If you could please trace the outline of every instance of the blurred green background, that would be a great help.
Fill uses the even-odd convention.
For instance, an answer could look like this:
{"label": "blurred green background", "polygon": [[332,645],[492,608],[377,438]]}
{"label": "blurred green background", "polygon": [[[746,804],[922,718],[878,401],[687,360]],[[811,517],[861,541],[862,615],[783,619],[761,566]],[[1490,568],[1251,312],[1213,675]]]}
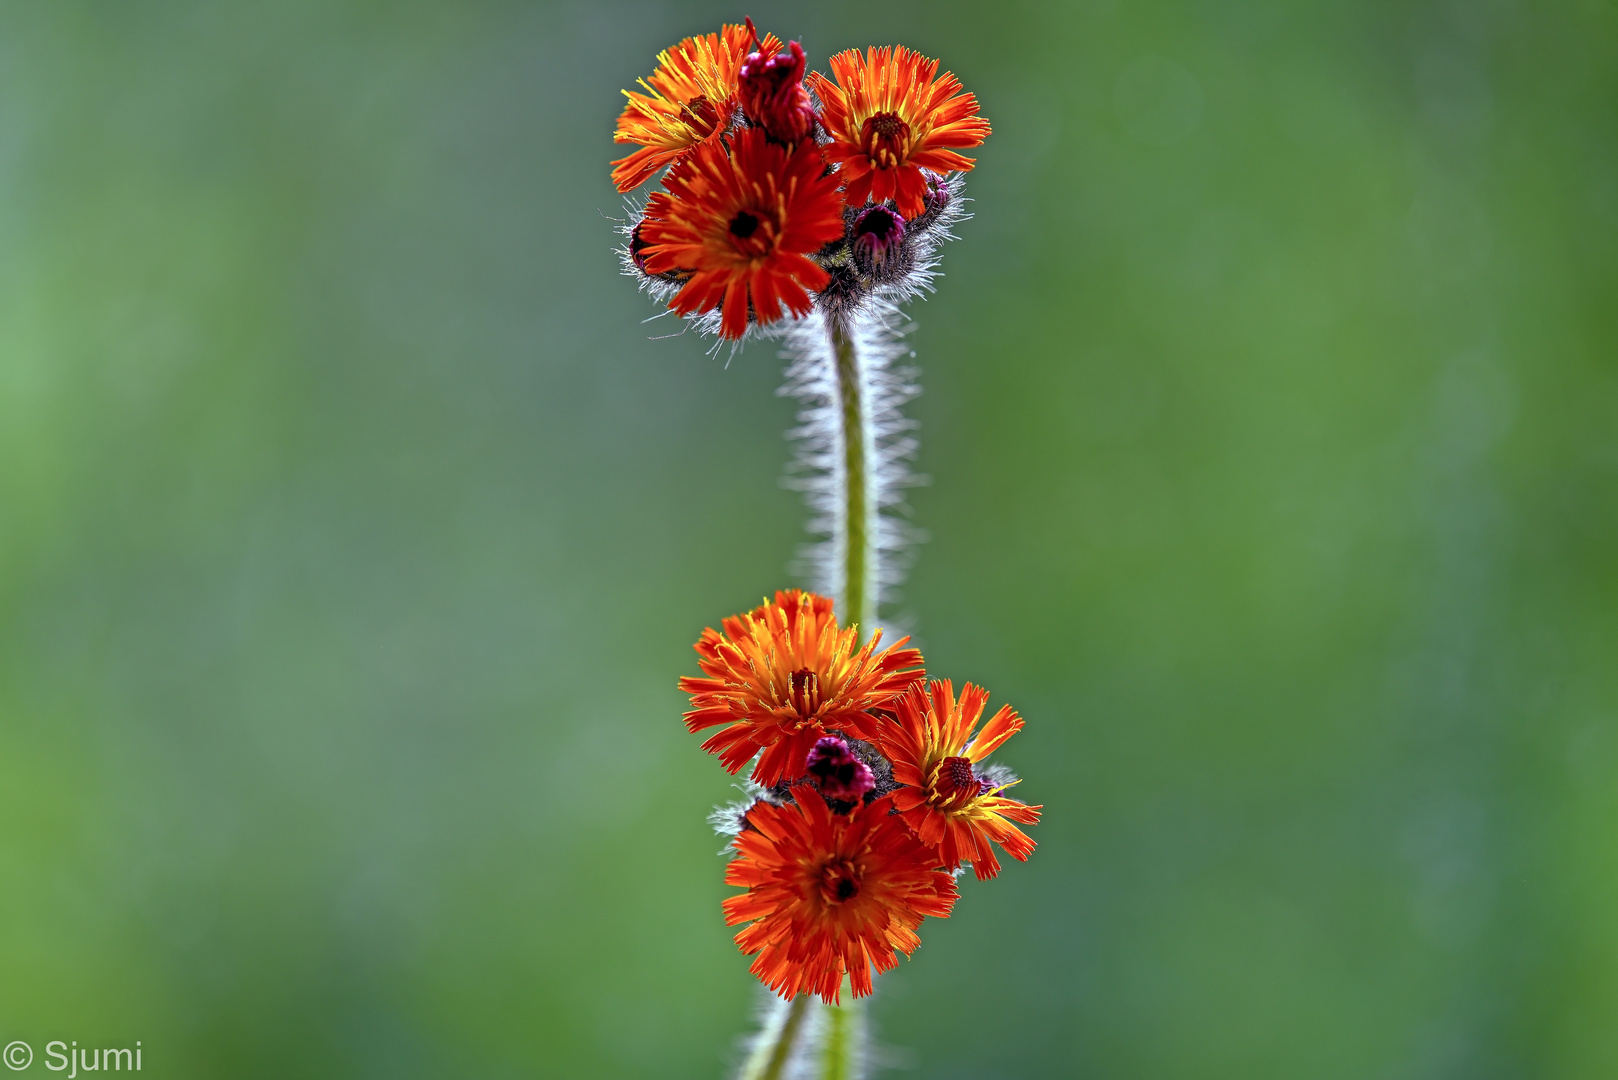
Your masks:
{"label": "blurred green background", "polygon": [[874,1020],[919,1077],[1611,1078],[1618,1061],[1618,10],[1608,1],[888,3],[815,4],[10,4],[0,11],[0,1041],[54,1039],[143,1047],[147,1073],[176,1077],[718,1077],[757,998],[720,917],[721,864],[703,816],[732,789],[678,722],[697,631],[782,585],[806,515],[779,482],[791,413],[769,345],[724,361],[662,321],[616,270],[608,163],[619,94],[675,39],[748,14],[811,52],[903,40],[959,73],[996,127],[968,187],[978,200],[913,340],[925,372],[916,520],[931,533],[903,602],[936,673],[983,682],[1030,721],[1002,754],[1047,809],[1035,857],[965,896],[878,992]]}

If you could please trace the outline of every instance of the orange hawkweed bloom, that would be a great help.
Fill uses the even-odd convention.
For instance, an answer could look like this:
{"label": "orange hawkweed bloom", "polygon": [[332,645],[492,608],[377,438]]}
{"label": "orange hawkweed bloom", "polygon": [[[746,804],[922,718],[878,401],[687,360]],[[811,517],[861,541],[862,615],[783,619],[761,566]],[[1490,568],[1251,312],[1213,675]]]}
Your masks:
{"label": "orange hawkweed bloom", "polygon": [[809,291],[825,288],[830,275],[806,256],[843,235],[842,204],[835,175],[825,175],[820,149],[809,139],[790,150],[770,141],[762,128],[737,132],[728,149],[721,140],[702,144],[664,177],[665,191],[652,194],[642,229],[644,263],[649,273],[688,272],[692,275],[669,305],[682,314],[722,307],[721,335],[738,339],[746,331],[750,304],[761,325],[782,318],[783,307],[799,316],[813,308]]}
{"label": "orange hawkweed bloom", "polygon": [[1036,824],[1042,810],[999,794],[1009,784],[997,786],[973,768],[1025,725],[1010,706],[1002,706],[974,737],[974,732],[989,695],[986,690],[967,682],[957,705],[950,680],[934,680],[925,687],[916,684],[890,708],[895,716],[885,717],[877,737],[881,748],[893,765],[893,779],[904,786],[893,794],[895,805],[921,841],[938,848],[944,866],[953,869],[970,860],[979,881],[995,877],[1001,868],[989,841],[999,844],[1012,857],[1024,862],[1036,844],[1010,822]]}
{"label": "orange hawkweed bloom", "polygon": [[744,954],[756,954],[751,973],[788,1000],[803,992],[818,993],[828,1003],[837,1003],[845,972],[856,998],[872,993],[872,965],[879,974],[897,966],[896,950],[909,955],[921,942],[915,931],[925,916],[947,917],[958,895],[952,874],[937,869],[937,853],[918,841],[890,811],[889,797],[855,809],[846,817],[832,813],[813,790],[802,790],[798,803],[779,806],[759,801],[746,815],[747,826],[732,842],[739,855],[727,865],[725,883],[749,889],[722,902],[727,926],[752,921],[734,938]]}
{"label": "orange hawkweed bloom", "polygon": [[[618,120],[614,142],[638,144],[643,148],[613,163],[612,179],[621,193],[634,189],[695,146],[720,137],[729,127],[737,108],[738,76],[754,35],[748,27],[725,24],[719,33],[686,38],[673,48],[658,54],[658,66],[648,80],[638,80],[645,93],[623,91],[629,102]],[[781,41],[770,34],[759,47],[768,56],[780,49]]]}
{"label": "orange hawkweed bloom", "polygon": [[759,750],[763,751],[752,778],[765,787],[806,775],[809,753],[828,730],[839,730],[870,741],[876,721],[866,710],[887,706],[924,677],[919,650],[903,648],[908,637],[879,652],[880,631],[857,650],[858,627],[839,629],[830,598],[788,589],[749,613],[724,619],[722,634],[706,628],[695,646],[704,677],[682,677],[679,689],[690,694],[693,709],[683,715],[691,733],[726,724],[704,742],[703,749],[719,756],[722,766],[735,775]]}
{"label": "orange hawkweed bloom", "polygon": [[901,214],[911,219],[924,212],[927,186],[921,169],[943,172],[970,170],[975,163],[955,151],[980,145],[990,132],[990,124],[978,115],[976,95],[963,92],[959,80],[949,73],[936,77],[938,63],[902,46],[870,48],[865,55],[850,49],[829,59],[835,82],[816,72],[808,80],[822,102],[821,123],[834,140],[823,149],[828,160],[840,163],[847,201],[852,208],[893,198]]}

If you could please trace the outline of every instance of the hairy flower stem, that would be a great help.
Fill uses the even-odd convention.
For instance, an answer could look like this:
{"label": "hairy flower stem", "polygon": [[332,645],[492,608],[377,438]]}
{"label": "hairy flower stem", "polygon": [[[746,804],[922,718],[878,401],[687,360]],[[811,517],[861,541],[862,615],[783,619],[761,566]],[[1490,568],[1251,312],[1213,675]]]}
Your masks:
{"label": "hairy flower stem", "polygon": [[868,479],[874,470],[869,467],[873,449],[866,417],[867,406],[864,370],[851,329],[844,317],[830,315],[827,319],[840,406],[842,453],[842,497],[838,512],[836,545],[842,557],[843,585],[841,609],[845,623],[858,623],[862,639],[871,636],[876,616],[873,592],[869,587],[876,554],[871,548]]}
{"label": "hairy flower stem", "polygon": [[801,994],[789,1003],[778,1003],[778,1011],[786,1015],[772,1031],[767,1029],[740,1073],[739,1080],[780,1080],[788,1063],[792,1058],[798,1038],[801,1033],[813,999],[811,995]]}

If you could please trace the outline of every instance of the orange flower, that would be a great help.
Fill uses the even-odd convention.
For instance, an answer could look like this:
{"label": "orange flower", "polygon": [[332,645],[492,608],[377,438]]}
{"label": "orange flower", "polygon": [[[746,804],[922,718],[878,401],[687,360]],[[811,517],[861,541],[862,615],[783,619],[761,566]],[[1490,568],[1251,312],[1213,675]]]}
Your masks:
{"label": "orange flower", "polygon": [[690,732],[728,724],[702,744],[732,775],[763,749],[752,779],[766,787],[805,776],[809,755],[818,739],[834,728],[870,741],[875,722],[866,710],[889,705],[909,687],[924,680],[919,650],[902,648],[908,637],[877,653],[880,630],[857,652],[858,627],[839,630],[830,599],[797,590],[787,590],[750,612],[723,620],[723,635],[707,628],[695,646],[705,678],[683,677],[679,689],[692,695],[693,709],[683,715]]}
{"label": "orange flower", "polygon": [[809,139],[790,151],[770,141],[764,129],[751,128],[733,136],[728,155],[722,140],[700,145],[664,177],[665,192],[654,192],[648,204],[642,233],[644,262],[648,273],[693,272],[670,306],[682,314],[723,307],[721,334],[736,339],[746,331],[750,304],[760,324],[782,318],[783,306],[798,316],[811,310],[809,291],[825,288],[830,275],[806,256],[843,235],[842,204],[835,175],[825,175],[820,149]]}
{"label": "orange flower", "polygon": [[748,892],[723,901],[727,926],[752,920],[735,938],[744,955],[758,954],[750,971],[773,990],[789,1000],[802,992],[819,993],[828,1004],[838,1002],[844,973],[849,976],[855,998],[872,993],[871,965],[879,973],[897,966],[895,949],[909,955],[921,942],[915,931],[925,916],[947,917],[958,894],[952,874],[937,869],[937,853],[916,840],[890,810],[888,797],[856,809],[846,817],[832,814],[817,793],[803,789],[800,802],[781,806],[759,801],[746,815],[747,826],[732,842],[739,855],[727,865],[725,884],[747,887]]}
{"label": "orange flower", "polygon": [[833,141],[823,149],[828,160],[840,163],[847,201],[851,207],[893,199],[905,218],[914,218],[925,210],[926,182],[921,169],[941,172],[970,170],[975,163],[954,150],[980,145],[990,132],[990,123],[977,115],[977,101],[950,72],[935,78],[939,63],[901,46],[870,48],[864,56],[850,49],[829,58],[835,83],[817,72],[808,77],[822,104],[821,122]]}
{"label": "orange flower", "polygon": [[[658,66],[648,80],[637,80],[647,93],[624,91],[628,101],[614,132],[614,142],[639,144],[642,148],[613,163],[612,179],[621,193],[632,190],[695,146],[718,138],[729,126],[737,107],[738,75],[753,33],[745,26],[725,24],[719,33],[687,38],[658,55]],[[780,40],[769,34],[759,47],[769,56],[781,47]]]}
{"label": "orange flower", "polygon": [[973,734],[989,694],[971,683],[965,684],[957,707],[950,680],[932,680],[928,686],[915,685],[891,707],[895,717],[885,717],[877,736],[882,750],[892,762],[894,780],[903,785],[893,796],[897,809],[922,842],[938,847],[944,866],[953,869],[970,860],[979,881],[995,877],[1001,868],[989,841],[998,843],[1014,858],[1024,862],[1036,844],[1010,822],[1037,824],[1041,809],[1000,795],[1009,784],[996,784],[973,767],[1024,726],[1022,719],[1008,706],[1002,706],[977,735]]}

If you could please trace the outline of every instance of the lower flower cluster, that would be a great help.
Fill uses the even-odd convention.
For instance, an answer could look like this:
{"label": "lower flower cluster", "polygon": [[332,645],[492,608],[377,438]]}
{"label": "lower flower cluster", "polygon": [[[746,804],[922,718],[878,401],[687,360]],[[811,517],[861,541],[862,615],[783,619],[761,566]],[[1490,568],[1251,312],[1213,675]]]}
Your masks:
{"label": "lower flower cluster", "polygon": [[743,953],[755,956],[751,972],[783,998],[810,992],[837,1003],[846,976],[855,998],[871,994],[873,975],[890,969],[919,945],[918,929],[925,916],[948,917],[958,896],[955,877],[969,864],[980,881],[996,877],[1001,867],[995,848],[1023,862],[1036,844],[1016,826],[1037,824],[1041,809],[1004,794],[1019,780],[1007,770],[984,760],[1024,725],[1017,712],[1003,705],[980,726],[989,694],[968,682],[957,697],[949,679],[928,680],[920,653],[903,640],[882,649],[880,630],[861,648],[856,627],[839,628],[830,599],[791,589],[749,612],[723,620],[722,631],[706,630],[696,644],[702,676],[680,680],[693,705],[684,718],[691,732],[717,728],[704,744],[733,775],[752,762],[750,798],[715,819],[732,843],[725,883],[747,889],[723,902],[727,925],[746,924],[735,937]]}

